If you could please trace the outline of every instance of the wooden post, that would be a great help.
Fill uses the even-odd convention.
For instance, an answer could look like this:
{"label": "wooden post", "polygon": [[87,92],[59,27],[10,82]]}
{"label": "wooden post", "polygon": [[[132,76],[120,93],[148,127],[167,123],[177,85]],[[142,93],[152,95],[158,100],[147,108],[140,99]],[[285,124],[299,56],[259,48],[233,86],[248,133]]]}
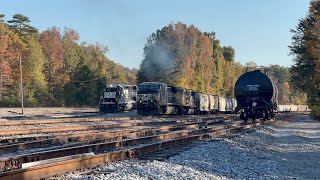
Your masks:
{"label": "wooden post", "polygon": [[20,114],[24,114],[24,110],[23,112],[24,108],[23,99],[23,87],[22,72],[22,68],[21,55],[19,56],[20,66],[20,83],[21,97],[21,103],[22,113]]}

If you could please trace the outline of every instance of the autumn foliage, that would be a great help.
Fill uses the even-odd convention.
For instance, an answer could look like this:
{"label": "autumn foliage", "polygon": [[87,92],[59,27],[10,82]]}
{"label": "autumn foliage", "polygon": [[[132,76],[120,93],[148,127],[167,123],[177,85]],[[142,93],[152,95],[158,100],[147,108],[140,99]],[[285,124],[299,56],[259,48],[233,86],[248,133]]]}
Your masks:
{"label": "autumn foliage", "polygon": [[221,47],[219,42],[212,31],[211,33],[202,32],[192,25],[188,27],[188,26],[180,22],[166,26],[152,34],[148,39],[145,47],[144,48],[144,58],[140,66],[138,77],[139,81],[160,81],[175,86],[192,89],[202,92],[208,92],[219,95],[233,96],[233,87],[237,78],[244,72],[244,68],[238,63],[234,62],[234,56],[235,50],[231,47]]}
{"label": "autumn foliage", "polygon": [[74,30],[66,27],[62,33],[59,28],[55,27],[50,28],[40,33],[36,28],[29,25],[30,21],[28,17],[20,14],[15,14],[12,20],[5,22],[3,19],[4,15],[0,15],[0,106],[16,106],[20,103],[19,70],[19,56],[22,60],[23,74],[23,82],[26,106],[96,106],[102,91],[106,83],[124,83],[128,84],[136,82],[136,70],[132,70],[115,63],[107,58],[104,54],[108,52],[108,48],[99,44],[78,43],[80,35]]}
{"label": "autumn foliage", "polygon": [[300,20],[296,28],[297,29],[292,30],[293,35],[292,39],[292,43],[290,47],[291,52],[294,57],[294,64],[291,69],[292,78],[292,82],[296,88],[302,91],[307,92],[308,96],[308,103],[312,110],[312,114],[316,117],[320,118],[320,0],[312,0],[310,3],[309,12],[306,17]]}
{"label": "autumn foliage", "polygon": [[[232,97],[235,82],[240,75],[248,70],[245,66],[235,61],[235,50],[230,46],[221,46],[214,32],[203,32],[192,25],[188,26],[180,22],[172,23],[153,33],[149,37],[144,48],[144,57],[138,70],[126,68],[106,58],[109,48],[98,43],[92,44],[84,42],[79,42],[80,36],[75,30],[66,27],[62,30],[57,27],[52,27],[40,32],[29,24],[31,22],[29,18],[21,14],[14,15],[11,20],[4,22],[4,15],[0,15],[0,106],[18,106],[20,101],[19,73],[19,57],[21,57],[23,70],[23,89],[26,106],[97,106],[101,94],[106,83],[115,83],[134,84],[145,81],[160,81],[172,85],[191,89],[202,92],[207,92],[217,95]],[[279,89],[280,104],[304,103],[304,94],[293,91],[289,82],[290,73],[288,68],[275,65],[267,68],[269,75],[277,85]],[[312,54],[316,55],[316,51]]]}
{"label": "autumn foliage", "polygon": [[[235,50],[230,46],[225,46],[221,47],[220,42],[215,36],[215,32],[202,32],[192,25],[188,26],[180,22],[174,24],[170,24],[150,35],[144,48],[144,58],[140,66],[138,76],[139,82],[148,81],[159,81],[164,82],[170,85],[191,89],[202,92],[208,92],[217,95],[232,97],[233,93],[234,85],[239,76],[245,72],[252,69],[248,69],[247,66],[251,66],[254,69],[259,67],[254,63],[247,63],[245,66],[235,61]],[[289,84],[290,76],[289,68],[282,67],[278,65],[270,65],[272,66],[262,68],[279,88],[279,103],[284,104],[297,103],[298,99],[302,100],[298,103],[304,103],[303,98],[294,98],[296,94],[294,90],[291,89]]]}

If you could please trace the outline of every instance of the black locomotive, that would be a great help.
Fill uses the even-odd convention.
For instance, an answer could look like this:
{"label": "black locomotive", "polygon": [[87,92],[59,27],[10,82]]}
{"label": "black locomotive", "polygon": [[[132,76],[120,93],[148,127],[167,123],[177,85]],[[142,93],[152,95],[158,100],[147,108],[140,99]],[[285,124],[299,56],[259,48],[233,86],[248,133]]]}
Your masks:
{"label": "black locomotive", "polygon": [[144,115],[167,114],[191,114],[193,108],[193,99],[190,92],[188,90],[181,88],[167,86],[167,84],[158,82],[145,82],[139,84],[139,90],[137,93],[137,113],[140,115]]}
{"label": "black locomotive", "polygon": [[277,108],[277,99],[278,93],[277,88],[273,82],[264,74],[259,70],[254,70],[256,71],[247,72],[239,77],[235,85],[234,92],[235,96],[237,100],[237,104],[236,111],[240,113],[240,118],[246,121],[250,118],[254,119],[259,118],[270,119],[274,117],[274,113]]}
{"label": "black locomotive", "polygon": [[236,104],[235,100],[227,98],[216,96],[210,94],[197,92],[192,90],[171,86],[166,85],[168,84],[157,82],[144,82],[139,84],[137,95],[137,113],[140,115],[170,114],[206,114],[215,113],[219,112],[224,113],[228,112],[229,113],[233,112]]}
{"label": "black locomotive", "polygon": [[102,113],[113,112],[128,111],[136,109],[136,105],[137,87],[136,85],[132,85],[114,84],[107,84],[102,96],[99,102],[100,112]]}

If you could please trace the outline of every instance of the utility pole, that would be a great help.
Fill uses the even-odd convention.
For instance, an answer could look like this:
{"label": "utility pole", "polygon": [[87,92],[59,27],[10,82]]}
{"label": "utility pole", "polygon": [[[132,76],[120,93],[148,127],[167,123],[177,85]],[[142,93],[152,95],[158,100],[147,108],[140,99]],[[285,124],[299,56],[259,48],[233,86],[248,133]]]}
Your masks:
{"label": "utility pole", "polygon": [[21,103],[22,113],[20,114],[24,114],[23,109],[24,111],[23,107],[24,109],[23,100],[23,87],[22,72],[22,68],[21,55],[19,56],[20,66],[20,83],[21,97]]}

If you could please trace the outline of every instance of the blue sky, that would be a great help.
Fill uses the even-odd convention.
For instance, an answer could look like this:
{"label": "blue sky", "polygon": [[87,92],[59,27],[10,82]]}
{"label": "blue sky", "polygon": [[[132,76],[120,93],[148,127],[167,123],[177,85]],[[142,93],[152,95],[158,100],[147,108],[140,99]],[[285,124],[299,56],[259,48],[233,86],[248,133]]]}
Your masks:
{"label": "blue sky", "polygon": [[106,55],[111,59],[118,63],[131,68],[138,68],[143,57],[143,48],[147,38],[151,33],[172,22],[180,21],[189,25],[193,24],[201,31],[215,32],[222,45],[230,45],[236,50],[236,60],[243,64],[250,61],[266,66],[272,64],[278,64],[284,66],[290,66],[292,62],[292,57],[288,55],[289,51],[288,46],[291,42],[292,35],[289,31],[297,25],[299,19],[304,17],[307,13],[309,4],[309,0],[199,0],[157,0],[56,0],[52,1],[46,0],[30,0],[26,1],[16,0],[0,0],[0,12],[6,15],[6,20],[11,19],[12,15],[16,13],[21,13],[27,16],[32,20],[31,25],[36,27],[41,31],[45,30],[50,27],[56,26],[62,29],[66,26],[76,30],[80,35],[80,41],[84,41],[92,43],[98,42],[108,46],[110,50]]}

